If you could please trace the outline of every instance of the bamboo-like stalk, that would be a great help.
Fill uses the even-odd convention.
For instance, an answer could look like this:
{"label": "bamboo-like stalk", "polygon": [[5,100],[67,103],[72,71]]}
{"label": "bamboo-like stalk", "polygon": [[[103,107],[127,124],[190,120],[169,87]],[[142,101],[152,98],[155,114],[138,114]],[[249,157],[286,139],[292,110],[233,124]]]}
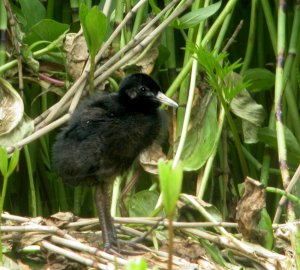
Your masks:
{"label": "bamboo-like stalk", "polygon": [[278,157],[281,173],[283,185],[285,188],[288,186],[290,179],[287,162],[287,153],[285,139],[284,127],[282,115],[282,99],[284,87],[284,66],[286,43],[285,45],[286,31],[286,7],[287,3],[283,0],[281,0],[278,9],[278,28],[277,51],[276,78],[275,83],[275,95],[274,104],[276,120],[276,129],[278,149]]}
{"label": "bamboo-like stalk", "polygon": [[298,111],[297,100],[293,91],[290,80],[292,69],[296,74],[298,69],[294,66],[293,70],[293,64],[294,64],[297,52],[297,48],[299,48],[300,44],[300,38],[299,40],[300,33],[299,28],[300,30],[300,3],[295,5],[295,10],[289,46],[287,58],[284,67],[284,85],[285,89],[284,94],[284,98],[286,99],[287,105],[288,116],[291,120],[293,127],[294,132],[295,130],[295,135],[299,143],[300,141],[300,117]]}
{"label": "bamboo-like stalk", "polygon": [[[0,66],[4,65],[6,61],[6,40],[7,22],[7,13],[4,4],[3,0],[1,1],[0,2]],[[3,71],[0,71],[0,75],[2,72]]]}
{"label": "bamboo-like stalk", "polygon": [[269,32],[270,37],[272,44],[272,48],[273,46],[274,53],[276,53],[277,41],[277,35],[276,31],[275,20],[274,20],[270,5],[270,2],[267,0],[261,0],[262,7],[264,12],[265,18]]}
{"label": "bamboo-like stalk", "polygon": [[[175,80],[170,87],[171,89],[175,84],[177,89],[179,85],[180,87],[178,97],[178,101],[179,105],[183,105],[177,109],[176,126],[176,140],[181,134],[183,126],[185,114],[185,106],[187,102],[188,99],[189,79],[186,75],[190,72],[192,65],[192,59],[191,52],[187,51],[186,50],[184,57],[183,64],[183,68],[176,78]],[[188,30],[187,41],[188,42],[195,43],[195,39],[197,36],[198,31],[200,26],[198,25]],[[196,10],[197,9],[202,5],[202,1],[198,0],[195,0],[192,6],[192,10]],[[183,78],[179,81],[177,81],[177,78]],[[170,89],[166,92],[169,93]]]}
{"label": "bamboo-like stalk", "polygon": [[248,38],[246,51],[242,67],[240,73],[243,74],[249,68],[252,58],[253,51],[255,43],[255,35],[257,19],[257,6],[258,0],[252,0],[251,3],[251,12],[250,25]]}
{"label": "bamboo-like stalk", "polygon": [[29,150],[27,145],[25,145],[24,150],[26,163],[27,163],[28,174],[29,182],[29,186],[31,201],[31,207],[32,211],[31,213],[33,217],[36,217],[37,215],[37,206],[36,197],[34,180],[33,175],[31,160]]}
{"label": "bamboo-like stalk", "polygon": [[[285,42],[286,36],[286,10],[287,4],[285,0],[280,0],[278,8],[278,25],[277,48],[277,61],[276,66],[275,89],[275,95],[274,104],[276,119],[276,129],[278,150],[278,154],[279,164],[281,172],[282,181],[284,189],[288,187],[290,180],[289,172],[287,162],[287,152],[285,140],[285,128],[283,123],[282,110],[282,101],[284,86],[284,61],[286,46]],[[287,212],[287,218],[289,221],[293,221],[295,217],[294,211],[291,203],[288,203]],[[294,234],[290,234],[290,239],[293,251],[296,249],[296,240]]]}

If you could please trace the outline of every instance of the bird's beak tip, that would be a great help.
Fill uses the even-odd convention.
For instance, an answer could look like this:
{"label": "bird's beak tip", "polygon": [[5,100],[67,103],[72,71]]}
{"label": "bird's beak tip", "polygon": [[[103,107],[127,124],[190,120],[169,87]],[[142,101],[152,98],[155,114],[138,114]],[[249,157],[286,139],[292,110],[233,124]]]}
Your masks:
{"label": "bird's beak tip", "polygon": [[164,104],[171,107],[178,108],[178,104],[173,100],[165,95],[161,92],[160,92],[156,95],[156,99],[163,104]]}

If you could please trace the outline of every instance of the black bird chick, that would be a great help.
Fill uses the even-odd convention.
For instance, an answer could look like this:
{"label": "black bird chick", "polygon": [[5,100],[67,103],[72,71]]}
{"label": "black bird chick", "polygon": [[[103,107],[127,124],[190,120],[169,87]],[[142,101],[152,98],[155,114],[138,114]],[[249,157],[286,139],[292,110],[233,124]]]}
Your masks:
{"label": "black bird chick", "polygon": [[163,126],[163,118],[162,111],[158,110],[161,103],[174,107],[178,106],[176,102],[170,99],[161,92],[158,84],[146,74],[136,73],[128,76],[121,82],[118,93],[104,94],[95,94],[81,102],[73,114],[68,124],[57,137],[53,147],[53,167],[66,183],[74,186],[83,185],[96,186],[95,201],[102,231],[104,248],[108,250],[117,246],[117,237],[110,213],[110,205],[109,186],[115,178],[128,170],[140,153],[152,144],[158,137]]}

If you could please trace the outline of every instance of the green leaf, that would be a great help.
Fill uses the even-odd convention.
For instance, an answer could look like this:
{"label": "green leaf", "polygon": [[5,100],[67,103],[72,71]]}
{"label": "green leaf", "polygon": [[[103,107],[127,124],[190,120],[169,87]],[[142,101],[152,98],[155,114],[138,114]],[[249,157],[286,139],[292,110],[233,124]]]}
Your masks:
{"label": "green leaf", "polygon": [[84,4],[81,4],[80,9],[80,20],[82,25],[85,38],[91,55],[95,56],[99,49],[105,37],[107,28],[107,20],[105,15],[100,11],[99,11],[97,6],[95,6],[89,10],[87,8]]}
{"label": "green leaf", "polygon": [[8,155],[6,149],[0,146],[0,170],[3,176],[7,176],[8,162]]}
{"label": "green leaf", "polygon": [[245,71],[244,76],[244,81],[249,81],[250,83],[248,87],[247,88],[248,91],[252,93],[257,92],[268,90],[274,87],[275,81],[275,77],[274,73],[266,69],[262,68],[252,68],[254,69],[249,69]]}
{"label": "green leaf", "polygon": [[[217,114],[217,100],[215,96],[212,96],[210,100],[206,101],[205,100],[201,100],[202,103],[194,107],[193,112],[194,116],[192,118],[191,125],[192,125],[187,134],[186,142],[183,150],[182,157],[182,161],[184,170],[189,171],[197,170],[201,168],[205,163],[211,154],[214,146],[216,142],[218,129]],[[201,110],[198,108],[202,108]]]}
{"label": "green leaf", "polygon": [[237,73],[233,72],[233,70],[238,68],[239,66],[240,68],[240,63],[241,62],[237,61],[231,65],[227,64],[225,64],[223,68],[221,68],[220,72],[225,74],[224,75],[224,82],[223,91],[225,98],[228,103],[230,103],[233,99],[235,97],[243,90],[245,90],[248,85],[248,83],[243,83],[242,77]]}
{"label": "green leaf", "polygon": [[192,11],[184,15],[173,23],[174,27],[181,29],[184,29],[193,27],[197,25],[202,21],[206,19],[211,16],[217,12],[221,5],[221,1],[218,2],[213,4],[209,6],[195,10]]}
{"label": "green leaf", "polygon": [[230,106],[231,111],[237,116],[242,119],[242,124],[244,139],[245,143],[258,143],[258,130],[262,125],[265,118],[265,112],[263,106],[257,103],[246,90],[243,90],[231,101]]}
{"label": "green leaf", "polygon": [[[291,131],[285,126],[284,128],[285,132],[285,139],[288,155],[287,154],[288,158],[289,161],[294,163],[295,164],[299,164],[300,158],[300,146],[297,140]],[[275,149],[277,149],[277,140],[276,131],[269,128],[269,127],[259,128],[258,136],[259,140],[264,143]]]}
{"label": "green leaf", "polygon": [[172,168],[172,161],[166,161],[160,160],[158,164],[159,174],[160,186],[163,198],[163,201],[164,207],[168,216],[172,216],[175,210],[176,204],[180,194],[181,190],[182,183],[183,171],[181,164],[178,165],[174,168]]}
{"label": "green leaf", "polygon": [[50,41],[50,42],[55,40],[66,31],[69,27],[69,25],[57,22],[53,20],[49,19],[45,19],[40,21],[33,26],[28,34],[24,39],[25,43],[30,45],[36,42],[45,41]]}
{"label": "green leaf", "polygon": [[19,0],[22,12],[25,18],[27,23],[26,27],[27,31],[35,24],[44,19],[45,19],[46,15],[46,10],[41,1],[37,0]]}
{"label": "green leaf", "polygon": [[125,269],[128,270],[146,270],[147,268],[147,264],[145,260],[141,257],[139,257],[136,259],[130,260],[127,264]]}
{"label": "green leaf", "polygon": [[243,119],[248,121],[253,124],[257,126],[261,126],[265,118],[265,113],[264,109],[262,105],[257,103],[245,89],[244,91],[240,92],[232,101],[230,105],[231,111],[237,116]]}
{"label": "green leaf", "polygon": [[15,169],[18,163],[19,159],[19,151],[17,148],[13,153],[10,160],[8,168],[7,177],[9,177]]}
{"label": "green leaf", "polygon": [[261,214],[260,220],[257,226],[258,228],[262,234],[262,238],[260,241],[264,246],[266,248],[270,250],[272,249],[274,241],[274,238],[272,225],[272,221],[266,209],[264,208],[263,208],[260,214]]}
{"label": "green leaf", "polygon": [[159,195],[156,191],[152,191],[144,190],[139,192],[138,192],[133,195],[129,198],[128,204],[129,216],[132,217],[144,217],[149,216],[155,207],[158,199]]}

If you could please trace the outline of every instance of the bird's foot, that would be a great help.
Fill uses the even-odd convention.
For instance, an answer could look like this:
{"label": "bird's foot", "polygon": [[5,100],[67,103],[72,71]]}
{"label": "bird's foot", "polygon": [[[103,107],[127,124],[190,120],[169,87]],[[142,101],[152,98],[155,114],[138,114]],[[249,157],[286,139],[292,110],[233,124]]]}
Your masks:
{"label": "bird's foot", "polygon": [[[122,255],[131,255],[129,256],[139,255],[143,254],[148,251],[148,248],[146,246],[132,242],[133,241],[121,240],[113,240],[108,243],[104,243],[104,250],[109,253],[114,255],[122,257]],[[137,250],[132,250],[135,249]]]}

